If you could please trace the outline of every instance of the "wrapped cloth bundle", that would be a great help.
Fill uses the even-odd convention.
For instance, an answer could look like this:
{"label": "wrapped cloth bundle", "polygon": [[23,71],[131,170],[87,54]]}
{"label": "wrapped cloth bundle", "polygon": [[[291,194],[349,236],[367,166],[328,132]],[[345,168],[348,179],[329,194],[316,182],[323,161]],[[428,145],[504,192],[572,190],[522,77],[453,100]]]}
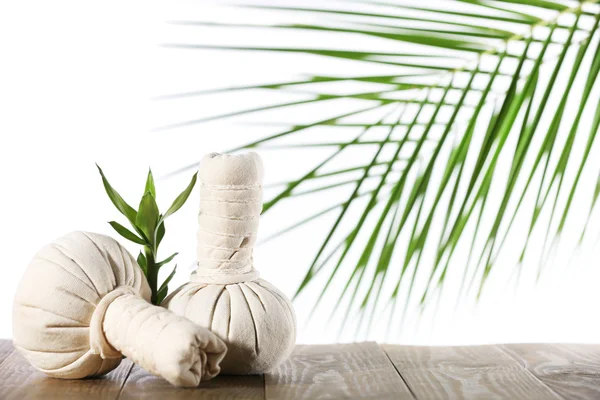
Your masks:
{"label": "wrapped cloth bundle", "polygon": [[13,335],[14,345],[34,367],[52,377],[74,379],[105,374],[118,366],[124,355],[155,375],[161,376],[175,386],[197,386],[201,380],[209,380],[220,372],[219,364],[226,352],[226,345],[211,332],[163,308],[149,304],[150,288],[136,261],[120,244],[110,237],[93,233],[73,232],[42,248],[28,266],[17,290],[13,311]]}
{"label": "wrapped cloth bundle", "polygon": [[223,374],[257,374],[272,370],[287,358],[294,347],[296,334],[296,319],[291,303],[281,292],[266,281],[258,278],[258,272],[254,269],[252,252],[256,239],[259,219],[262,208],[262,190],[263,166],[260,157],[255,153],[236,155],[222,155],[214,153],[206,156],[201,160],[199,173],[201,194],[198,239],[198,265],[189,282],[178,289],[165,299],[163,305],[175,313],[186,317],[201,326],[208,328],[226,342],[228,351],[221,365]]}

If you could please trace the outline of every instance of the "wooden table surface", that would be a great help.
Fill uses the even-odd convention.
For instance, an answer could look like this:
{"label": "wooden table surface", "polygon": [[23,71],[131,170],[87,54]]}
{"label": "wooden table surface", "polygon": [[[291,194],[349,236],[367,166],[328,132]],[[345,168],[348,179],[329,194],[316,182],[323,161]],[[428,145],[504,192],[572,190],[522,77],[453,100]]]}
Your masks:
{"label": "wooden table surface", "polygon": [[104,399],[154,398],[159,399],[325,399],[462,399],[600,399],[600,345],[528,344],[451,347],[437,347],[381,345],[372,342],[352,344],[297,346],[290,359],[276,370],[263,376],[220,376],[193,389],[174,388],[165,381],[153,376],[126,360],[114,371],[102,378],[70,381],[49,378],[33,369],[13,347],[9,340],[0,341],[0,399],[63,399],[67,398]]}

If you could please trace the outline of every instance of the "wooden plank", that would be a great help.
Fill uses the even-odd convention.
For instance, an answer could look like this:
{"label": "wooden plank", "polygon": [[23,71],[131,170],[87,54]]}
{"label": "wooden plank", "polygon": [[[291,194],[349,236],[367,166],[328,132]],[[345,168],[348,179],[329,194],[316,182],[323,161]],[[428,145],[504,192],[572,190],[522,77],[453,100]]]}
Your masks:
{"label": "wooden plank", "polygon": [[216,399],[257,399],[386,398],[404,399],[469,398],[496,398],[577,399],[600,398],[600,345],[511,345],[456,347],[429,347],[384,345],[385,354],[375,343],[339,345],[297,346],[290,359],[272,373],[263,376],[220,376],[193,389],[175,388],[162,379],[152,376],[126,359],[119,367],[104,378],[81,380],[62,380],[49,378],[32,368],[21,355],[14,350],[10,341],[0,341],[0,399],[61,399],[65,398],[108,399],[150,398],[169,399],[205,398]]}
{"label": "wooden plank", "polygon": [[15,350],[8,356],[0,366],[0,399],[54,399],[77,398],[85,397],[87,399],[116,399],[124,381],[131,370],[132,364],[129,360],[124,360],[117,368],[102,378],[79,380],[66,380],[51,378],[36,370],[26,361],[22,355]]}
{"label": "wooden plank", "polygon": [[497,346],[438,347],[384,345],[382,347],[398,370],[417,399],[492,399],[496,398],[507,399],[554,399],[561,398]]}
{"label": "wooden plank", "polygon": [[229,399],[264,399],[264,385],[263,376],[259,375],[237,376],[220,375],[209,381],[203,382],[196,388],[176,388],[169,384],[166,380],[152,375],[138,366],[134,367],[124,386],[119,399],[167,399]]}
{"label": "wooden plank", "polygon": [[567,399],[585,399],[600,398],[600,345],[546,344],[511,344],[502,346],[505,351],[512,356],[533,374],[557,393]]}
{"label": "wooden plank", "polygon": [[412,395],[384,353],[377,344],[372,343],[321,345],[312,346],[302,345],[296,347],[290,358],[272,373],[265,374],[265,399],[317,399],[321,398],[338,399],[383,399],[387,398],[402,399],[413,399]]}

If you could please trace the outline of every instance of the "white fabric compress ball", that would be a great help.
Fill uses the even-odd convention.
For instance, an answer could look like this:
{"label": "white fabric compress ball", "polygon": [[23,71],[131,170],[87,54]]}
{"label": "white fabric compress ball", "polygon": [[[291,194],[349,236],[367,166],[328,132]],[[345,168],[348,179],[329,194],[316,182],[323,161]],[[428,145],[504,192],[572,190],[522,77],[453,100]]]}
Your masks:
{"label": "white fabric compress ball", "polygon": [[152,373],[163,377],[176,386],[197,386],[201,380],[210,379],[219,373],[219,364],[226,351],[225,344],[212,333],[165,309],[149,304],[150,288],[137,262],[120,244],[110,237],[93,233],[73,232],[42,248],[28,266],[17,290],[13,311],[13,341],[15,346],[35,368],[53,377],[71,379],[102,375],[117,367],[124,355]]}
{"label": "white fabric compress ball", "polygon": [[168,309],[204,327],[208,328],[226,342],[228,351],[221,365],[223,374],[258,374],[274,369],[289,356],[294,346],[296,337],[296,321],[292,305],[285,295],[266,281],[258,278],[258,273],[253,266],[252,250],[255,243],[262,204],[262,190],[263,168],[261,158],[255,153],[236,155],[222,155],[213,153],[203,157],[199,169],[201,197],[198,238],[198,268],[192,275],[190,281],[168,296],[163,303]]}

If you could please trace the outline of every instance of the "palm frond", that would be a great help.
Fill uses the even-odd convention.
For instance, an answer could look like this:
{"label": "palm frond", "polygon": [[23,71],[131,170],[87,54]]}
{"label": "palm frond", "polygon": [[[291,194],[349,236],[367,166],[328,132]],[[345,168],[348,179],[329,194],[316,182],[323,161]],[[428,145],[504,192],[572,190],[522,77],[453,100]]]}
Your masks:
{"label": "palm frond", "polygon": [[[279,191],[263,205],[265,213],[283,202],[346,186],[352,189],[345,201],[334,201],[321,210],[282,229],[276,235],[284,234],[327,214],[337,213],[297,289],[297,297],[310,285],[322,285],[313,306],[317,308],[335,280],[345,282],[330,312],[341,317],[343,327],[352,316],[358,329],[368,331],[375,317],[389,309],[390,321],[398,314],[398,303],[425,308],[439,292],[449,274],[462,276],[460,292],[479,297],[506,247],[508,237],[517,230],[526,233],[515,272],[530,254],[532,238],[543,237],[543,254],[531,255],[540,261],[540,273],[563,234],[575,201],[590,205],[587,218],[578,229],[583,239],[598,208],[600,180],[595,191],[582,188],[582,175],[590,174],[590,157],[598,146],[597,135],[600,125],[600,6],[597,1],[541,0],[522,2],[507,0],[461,0],[454,2],[385,1],[324,2],[316,6],[238,5],[255,13],[275,13],[301,22],[283,23],[191,21],[174,21],[176,26],[224,29],[265,29],[274,33],[303,32],[350,41],[355,38],[375,39],[386,45],[386,51],[323,46],[219,45],[208,43],[169,43],[165,47],[190,50],[215,50],[298,55],[348,63],[347,69],[337,74],[309,74],[297,79],[169,94],[159,97],[164,101],[229,92],[253,91],[284,93],[301,98],[189,120],[159,128],[168,130],[299,106],[326,108],[334,101],[349,100],[362,104],[321,120],[295,123],[265,121],[263,125],[281,130],[232,149],[331,148],[331,153],[302,175],[271,186]],[[370,149],[368,160],[340,168],[331,165],[346,151],[359,148]],[[310,141],[301,139],[317,127],[347,132],[342,139]],[[326,88],[335,82],[379,85],[375,88],[340,94]],[[467,262],[457,267],[456,253],[461,245],[467,249]],[[370,133],[375,129],[386,129],[384,137],[373,139]],[[377,73],[382,66],[397,73]],[[359,65],[362,72],[355,75],[352,67]],[[376,186],[367,190],[367,182]]]}

